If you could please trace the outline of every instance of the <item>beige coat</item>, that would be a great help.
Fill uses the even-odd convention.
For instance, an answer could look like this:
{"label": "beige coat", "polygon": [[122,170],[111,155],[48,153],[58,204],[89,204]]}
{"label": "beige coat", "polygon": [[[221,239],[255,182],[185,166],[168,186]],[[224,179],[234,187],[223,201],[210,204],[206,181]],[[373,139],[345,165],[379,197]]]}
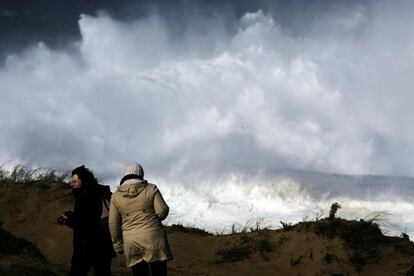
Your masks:
{"label": "beige coat", "polygon": [[146,180],[131,179],[118,187],[117,191],[113,193],[111,200],[109,216],[109,226],[115,251],[119,253],[123,251],[125,255],[127,267],[130,267],[144,260],[147,262],[162,261],[172,259],[172,254],[170,250],[166,234],[162,226],[161,222],[168,214],[169,209],[156,185],[148,183]]}

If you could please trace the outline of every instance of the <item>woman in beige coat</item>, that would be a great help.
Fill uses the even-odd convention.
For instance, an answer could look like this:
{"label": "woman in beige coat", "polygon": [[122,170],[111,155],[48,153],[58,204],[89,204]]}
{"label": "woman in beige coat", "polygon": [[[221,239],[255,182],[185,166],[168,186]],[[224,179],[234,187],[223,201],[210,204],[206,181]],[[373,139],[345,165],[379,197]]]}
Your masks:
{"label": "woman in beige coat", "polygon": [[166,234],[163,228],[161,221],[167,217],[169,209],[156,185],[148,183],[144,178],[144,172],[141,166],[137,163],[133,163],[126,168],[118,190],[112,194],[109,216],[109,226],[115,251],[119,254],[125,253],[126,262],[127,266],[132,268],[133,275],[149,275],[149,268],[151,268],[152,275],[167,275],[167,261],[173,258],[170,250]]}

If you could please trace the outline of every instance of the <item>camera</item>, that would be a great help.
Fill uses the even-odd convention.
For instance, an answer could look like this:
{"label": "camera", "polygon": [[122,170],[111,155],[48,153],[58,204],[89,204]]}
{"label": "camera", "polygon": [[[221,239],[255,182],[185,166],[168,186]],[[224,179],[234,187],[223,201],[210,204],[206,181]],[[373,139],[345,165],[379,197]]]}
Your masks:
{"label": "camera", "polygon": [[65,224],[66,218],[64,215],[62,215],[56,219],[57,223],[60,225],[61,225]]}
{"label": "camera", "polygon": [[63,215],[59,216],[56,220],[56,222],[60,225],[61,225],[65,224],[67,219],[72,217],[73,215],[73,211],[69,210],[65,211]]}

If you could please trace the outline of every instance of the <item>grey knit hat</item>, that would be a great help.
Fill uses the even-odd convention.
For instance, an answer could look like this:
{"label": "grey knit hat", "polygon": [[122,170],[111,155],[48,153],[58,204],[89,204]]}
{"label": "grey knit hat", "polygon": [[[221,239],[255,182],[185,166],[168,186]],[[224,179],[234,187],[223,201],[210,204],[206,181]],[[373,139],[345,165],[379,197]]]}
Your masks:
{"label": "grey knit hat", "polygon": [[135,162],[126,167],[124,171],[124,176],[129,175],[135,175],[139,176],[143,178],[144,176],[144,171],[141,165]]}
{"label": "grey knit hat", "polygon": [[120,184],[121,185],[126,181],[132,179],[138,179],[143,180],[144,175],[144,171],[142,167],[142,166],[137,163],[133,163],[129,165],[128,165],[124,171],[124,177],[121,179]]}

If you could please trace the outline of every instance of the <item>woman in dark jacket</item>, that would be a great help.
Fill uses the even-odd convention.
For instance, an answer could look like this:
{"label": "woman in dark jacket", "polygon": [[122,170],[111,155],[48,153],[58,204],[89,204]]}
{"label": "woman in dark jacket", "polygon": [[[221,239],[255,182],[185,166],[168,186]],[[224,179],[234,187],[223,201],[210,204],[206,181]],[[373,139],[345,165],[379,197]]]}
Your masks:
{"label": "woman in dark jacket", "polygon": [[111,192],[108,186],[99,185],[96,179],[91,171],[83,166],[72,170],[72,179],[71,184],[73,193],[75,198],[74,211],[67,211],[61,218],[61,223],[73,229],[73,254],[71,264],[70,276],[80,276],[87,275],[90,269],[94,268],[95,275],[100,276],[111,275],[111,259],[116,256],[112,243],[107,222],[107,218],[102,218],[108,210],[108,204],[111,197]]}

